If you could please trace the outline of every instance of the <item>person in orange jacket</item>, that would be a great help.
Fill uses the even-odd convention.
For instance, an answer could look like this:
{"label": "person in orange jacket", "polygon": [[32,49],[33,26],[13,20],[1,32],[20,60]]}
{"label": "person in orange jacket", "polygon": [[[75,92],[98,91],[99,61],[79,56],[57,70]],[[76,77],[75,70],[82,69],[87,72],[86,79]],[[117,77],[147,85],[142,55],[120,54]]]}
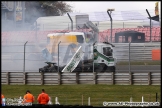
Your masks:
{"label": "person in orange jacket", "polygon": [[1,94],[1,105],[2,103],[2,99],[5,98],[3,94]]}
{"label": "person in orange jacket", "polygon": [[33,103],[34,101],[34,97],[29,90],[27,90],[25,96],[24,94],[24,98],[22,99],[24,99],[23,103]]}
{"label": "person in orange jacket", "polygon": [[37,100],[39,104],[44,104],[44,105],[48,104],[49,100],[49,96],[46,92],[45,94],[45,90],[43,89],[42,88],[42,93],[39,94]]}

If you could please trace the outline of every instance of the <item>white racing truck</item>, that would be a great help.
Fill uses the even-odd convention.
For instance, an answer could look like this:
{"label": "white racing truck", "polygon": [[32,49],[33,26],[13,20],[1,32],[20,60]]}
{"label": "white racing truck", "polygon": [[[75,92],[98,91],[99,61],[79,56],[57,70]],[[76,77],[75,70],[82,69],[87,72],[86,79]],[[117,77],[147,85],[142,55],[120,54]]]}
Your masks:
{"label": "white racing truck", "polygon": [[84,57],[84,53],[81,49],[81,45],[79,48],[71,59],[69,63],[63,67],[62,73],[63,72],[80,72],[84,71],[83,72],[87,71],[92,72],[92,71],[97,72],[115,72],[116,58],[113,57],[113,47],[115,47],[111,44],[106,42],[102,43],[94,43],[93,49],[92,49],[93,51],[93,55],[91,59],[86,60],[82,60],[83,55]]}
{"label": "white racing truck", "polygon": [[[113,51],[113,47],[116,47],[110,43],[106,42],[97,42],[98,40],[98,34],[97,30],[91,22],[88,22],[89,26],[93,29],[93,32],[89,31],[90,32],[77,32],[59,33],[49,34],[47,37],[48,42],[49,42],[46,48],[42,51],[43,55],[43,56],[46,60],[48,65],[43,67],[44,68],[39,68],[39,72],[115,72],[115,68],[117,61],[117,60],[114,56]],[[58,47],[58,42],[62,42],[61,43]],[[71,57],[70,55],[70,50],[72,53]],[[58,48],[59,48],[60,53],[59,51],[58,53]],[[58,58],[59,55],[59,60]]]}

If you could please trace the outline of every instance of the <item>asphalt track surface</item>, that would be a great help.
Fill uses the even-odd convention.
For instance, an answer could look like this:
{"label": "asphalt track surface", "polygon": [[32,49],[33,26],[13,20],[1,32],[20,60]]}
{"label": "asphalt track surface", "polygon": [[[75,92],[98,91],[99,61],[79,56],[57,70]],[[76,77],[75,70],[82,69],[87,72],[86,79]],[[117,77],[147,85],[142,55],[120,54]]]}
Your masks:
{"label": "asphalt track surface", "polygon": [[[116,68],[116,72],[161,72],[161,65],[130,65],[130,68],[129,65],[117,65]],[[13,65],[15,66],[11,65],[7,65],[7,66],[2,64],[1,67],[2,65],[1,69],[1,72],[23,72],[23,65],[18,67],[20,68],[19,69],[15,68],[17,66]],[[35,67],[33,66],[32,70],[31,68],[26,66],[25,68],[25,72],[39,72],[39,68],[40,68],[42,67],[37,68],[39,67]]]}
{"label": "asphalt track surface", "polygon": [[116,72],[129,72],[129,70],[132,72],[161,72],[161,65],[129,65],[131,66],[127,65],[119,65],[117,66],[116,67]]}

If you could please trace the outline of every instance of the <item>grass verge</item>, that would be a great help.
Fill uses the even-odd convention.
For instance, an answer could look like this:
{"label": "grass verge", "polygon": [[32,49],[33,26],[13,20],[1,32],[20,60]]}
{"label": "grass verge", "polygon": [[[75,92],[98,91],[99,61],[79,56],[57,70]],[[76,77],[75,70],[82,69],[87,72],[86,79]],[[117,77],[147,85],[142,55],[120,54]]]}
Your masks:
{"label": "grass verge", "polygon": [[[156,92],[158,95],[158,101],[161,102],[161,94],[160,85],[109,85],[101,84],[97,85],[1,85],[2,90],[1,91],[5,96],[7,98],[18,98],[21,96],[23,97],[26,91],[26,90],[30,90],[35,97],[35,100],[40,92],[41,94],[41,90],[43,87],[52,99],[52,102],[55,103],[55,97],[58,97],[58,101],[63,105],[88,105],[88,99],[90,96],[91,105],[95,107],[101,106],[102,107],[103,107],[103,103],[104,101],[109,102],[130,101],[130,97],[134,98],[133,99],[133,102],[141,102],[142,100],[142,96],[144,96],[144,101],[147,102],[155,102],[156,100]],[[33,103],[37,103],[37,101],[36,101]]]}

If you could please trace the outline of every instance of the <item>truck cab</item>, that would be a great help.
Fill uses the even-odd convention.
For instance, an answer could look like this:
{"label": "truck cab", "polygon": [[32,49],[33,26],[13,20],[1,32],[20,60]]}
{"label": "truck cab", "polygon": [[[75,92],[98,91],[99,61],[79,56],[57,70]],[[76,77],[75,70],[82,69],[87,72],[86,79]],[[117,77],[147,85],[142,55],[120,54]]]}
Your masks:
{"label": "truck cab", "polygon": [[94,46],[94,50],[93,48],[94,54],[94,61],[95,67],[99,67],[102,69],[98,69],[96,70],[103,71],[110,71],[115,72],[115,66],[117,62],[117,60],[114,56],[113,51],[113,47],[115,47],[115,46],[107,42],[102,42],[104,43],[96,43]]}

